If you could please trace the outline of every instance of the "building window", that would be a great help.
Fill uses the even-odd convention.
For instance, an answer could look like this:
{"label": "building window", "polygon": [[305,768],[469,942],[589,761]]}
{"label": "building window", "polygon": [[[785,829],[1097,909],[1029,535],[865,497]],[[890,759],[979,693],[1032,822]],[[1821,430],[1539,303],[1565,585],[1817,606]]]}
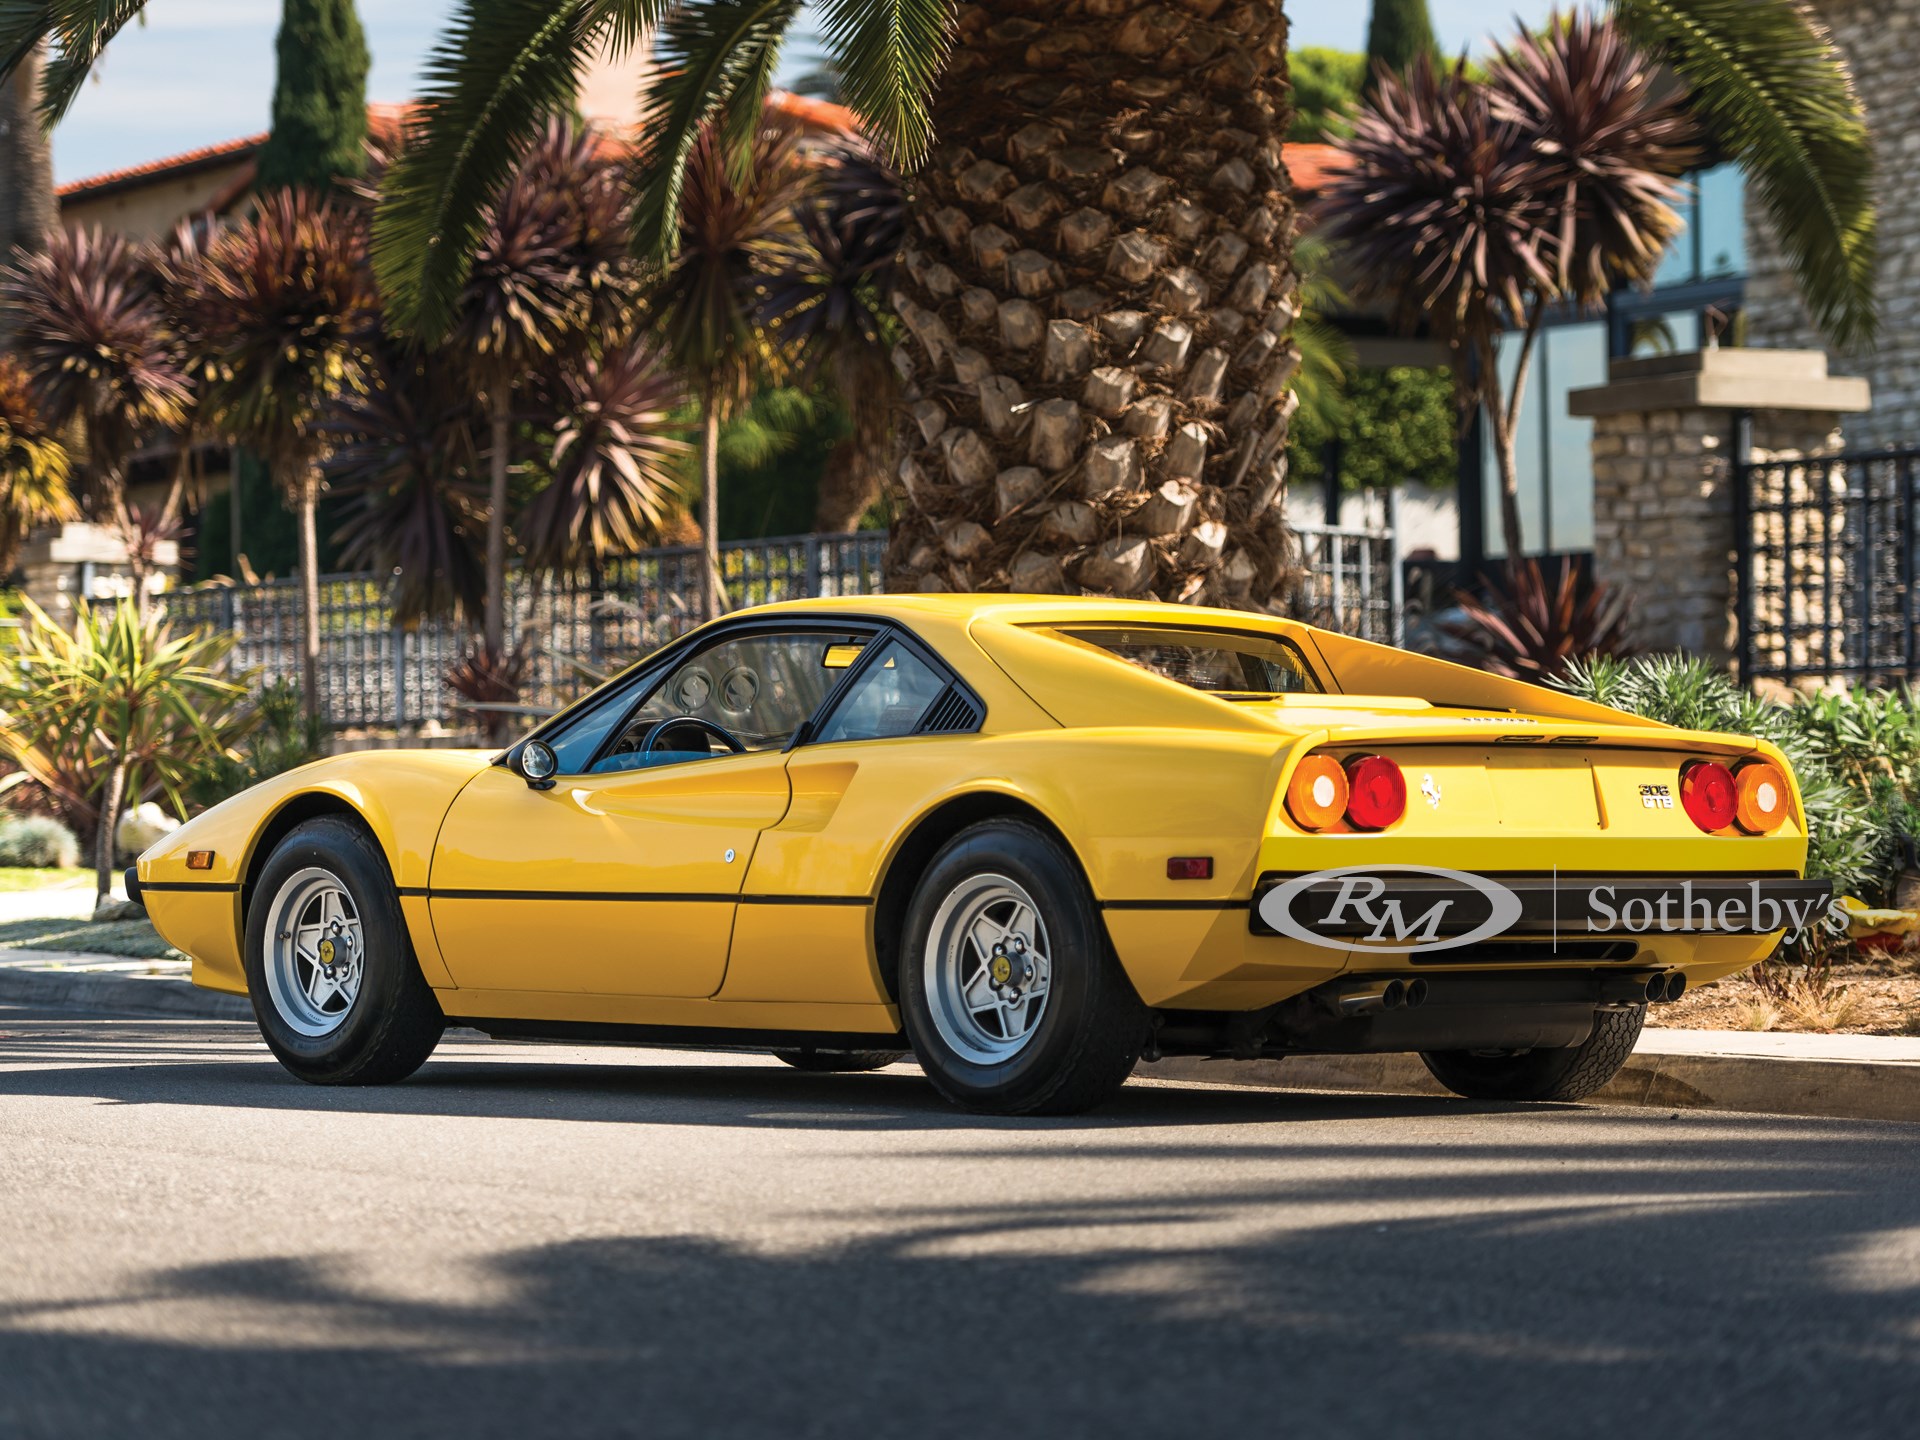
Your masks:
{"label": "building window", "polygon": [[[1593,480],[1589,447],[1593,422],[1567,414],[1569,390],[1605,383],[1607,362],[1606,322],[1591,321],[1549,325],[1539,339],[1516,434],[1516,465],[1522,533],[1528,554],[1591,549]],[[1500,479],[1489,436],[1485,443],[1482,469],[1486,500],[1486,552],[1501,558],[1506,552],[1500,525]],[[1519,348],[1517,335],[1507,335],[1499,348],[1503,386],[1510,383]]]}

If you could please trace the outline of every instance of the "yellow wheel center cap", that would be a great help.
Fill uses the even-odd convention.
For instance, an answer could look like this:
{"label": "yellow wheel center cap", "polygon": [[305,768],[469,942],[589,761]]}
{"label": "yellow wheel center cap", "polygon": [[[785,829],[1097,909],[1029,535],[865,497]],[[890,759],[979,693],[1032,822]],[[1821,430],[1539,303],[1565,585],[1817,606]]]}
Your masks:
{"label": "yellow wheel center cap", "polygon": [[328,938],[320,941],[318,948],[318,954],[322,965],[332,965],[335,959],[336,951],[334,939]]}
{"label": "yellow wheel center cap", "polygon": [[996,983],[1004,984],[1011,978],[1012,968],[1009,958],[1002,954],[996,954],[992,959],[990,970],[991,976]]}

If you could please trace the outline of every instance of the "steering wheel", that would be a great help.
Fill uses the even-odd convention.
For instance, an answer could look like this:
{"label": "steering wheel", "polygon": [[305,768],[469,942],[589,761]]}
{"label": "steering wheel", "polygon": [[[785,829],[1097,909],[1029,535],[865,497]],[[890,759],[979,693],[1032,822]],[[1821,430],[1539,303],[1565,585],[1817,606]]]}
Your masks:
{"label": "steering wheel", "polygon": [[[664,749],[689,750],[711,749],[710,740],[717,739],[733,754],[745,753],[744,743],[719,725],[700,717],[678,716],[655,722],[643,733],[634,749],[645,759]],[[673,739],[681,742],[669,744]]]}

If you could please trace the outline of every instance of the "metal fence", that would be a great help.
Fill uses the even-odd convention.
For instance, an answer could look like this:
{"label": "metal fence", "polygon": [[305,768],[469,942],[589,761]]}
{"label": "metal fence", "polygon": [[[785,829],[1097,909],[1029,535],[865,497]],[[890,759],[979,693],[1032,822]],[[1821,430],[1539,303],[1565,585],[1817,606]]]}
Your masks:
{"label": "metal fence", "polygon": [[[524,704],[562,706],[607,674],[699,624],[701,550],[680,546],[605,561],[597,577],[582,572],[533,582],[518,570],[509,575],[509,627],[531,639],[532,653],[519,698]],[[332,728],[410,728],[433,723],[463,728],[471,722],[443,679],[473,644],[470,631],[447,621],[425,622],[409,630],[393,624],[388,585],[378,575],[345,574],[322,577],[319,682],[322,715]],[[1384,527],[1295,526],[1299,560],[1283,598],[1286,614],[1383,643],[1399,643],[1402,631],[1401,569],[1391,498]],[[723,543],[722,566],[730,601],[736,608],[781,600],[881,592],[884,531]],[[258,671],[263,681],[299,677],[301,665],[301,597],[296,579],[243,587],[208,587],[169,593],[163,601],[169,617],[186,626],[213,625],[236,635],[235,665]]]}
{"label": "metal fence", "polygon": [[1319,626],[1380,643],[1399,645],[1403,642],[1405,615],[1403,570],[1400,557],[1397,491],[1387,490],[1384,497],[1384,522],[1374,527],[1345,527],[1297,522],[1292,525],[1300,558],[1285,599],[1285,613]]}
{"label": "metal fence", "polygon": [[1920,448],[1741,463],[1736,476],[1736,660],[1742,678],[1770,677],[1790,683],[1807,679],[1880,683],[1920,681],[1920,596],[1916,592],[1916,477],[1920,475]]}
{"label": "metal fence", "polygon": [[[597,578],[582,572],[533,582],[519,570],[509,576],[509,624],[531,640],[532,655],[520,697],[526,704],[561,706],[593,684],[593,677],[620,667],[698,624],[702,555],[698,547],[674,547],[605,561]],[[400,727],[464,722],[442,677],[471,647],[471,633],[449,621],[427,621],[411,629],[394,625],[387,587],[377,575],[349,574],[321,577],[319,686],[322,715],[333,728]],[[720,559],[730,601],[735,607],[811,597],[878,593],[886,534],[861,532],[724,543]],[[260,670],[262,680],[300,676],[301,600],[297,579],[244,587],[206,587],[167,595],[167,615],[184,625],[209,625],[235,633],[235,665]]]}

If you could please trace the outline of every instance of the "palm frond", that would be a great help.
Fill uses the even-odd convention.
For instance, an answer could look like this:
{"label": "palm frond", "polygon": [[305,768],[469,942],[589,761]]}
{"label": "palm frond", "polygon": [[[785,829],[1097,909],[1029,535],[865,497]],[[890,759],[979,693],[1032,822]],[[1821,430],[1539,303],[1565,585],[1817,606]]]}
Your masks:
{"label": "palm frond", "polygon": [[728,168],[736,181],[744,180],[749,146],[759,126],[781,44],[798,10],[801,0],[712,0],[678,8],[656,37],[653,58],[660,72],[650,89],[638,124],[650,147],[639,168],[633,242],[636,255],[663,262],[672,251],[689,164],[695,148],[710,124],[717,121]]}
{"label": "palm frond", "polygon": [[1875,170],[1867,121],[1842,60],[1811,13],[1793,0],[1614,0],[1616,22],[1638,45],[1666,63],[1691,89],[1690,105],[1722,148],[1745,172],[1773,225],[1813,319],[1838,346],[1870,341],[1879,323],[1873,282],[1876,253]]}
{"label": "palm frond", "polygon": [[145,8],[145,0],[58,0],[54,3],[22,3],[18,0],[0,2],[0,83],[4,81],[37,45],[49,41],[52,54],[42,74],[39,110],[43,127],[49,131],[64,117],[108,42]]}
{"label": "palm frond", "polygon": [[953,0],[825,0],[821,14],[823,37],[847,103],[861,116],[868,132],[898,164],[911,165],[924,156],[933,136],[929,105],[934,84],[948,57],[955,15]]}
{"label": "palm frond", "polygon": [[551,116],[573,104],[581,74],[607,33],[652,23],[667,7],[669,0],[465,0],[427,63],[421,98],[402,152],[387,170],[373,224],[372,259],[388,311],[401,329],[437,337],[448,324],[484,223],[484,214]]}

